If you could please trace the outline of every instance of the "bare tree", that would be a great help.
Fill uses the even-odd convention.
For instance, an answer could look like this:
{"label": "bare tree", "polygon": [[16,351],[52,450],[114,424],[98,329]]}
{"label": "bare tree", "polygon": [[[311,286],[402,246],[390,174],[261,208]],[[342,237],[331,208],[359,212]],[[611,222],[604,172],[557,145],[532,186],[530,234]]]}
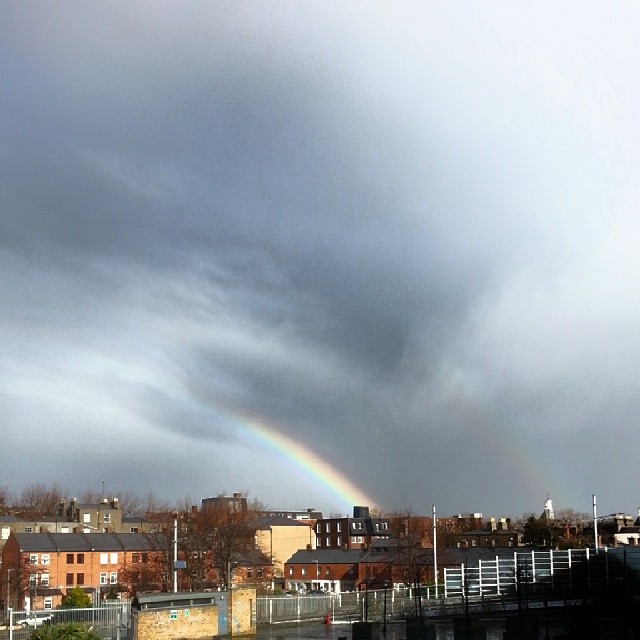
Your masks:
{"label": "bare tree", "polygon": [[4,513],[9,506],[11,499],[9,491],[7,487],[3,485],[4,486],[0,486],[0,513]]}
{"label": "bare tree", "polygon": [[24,488],[20,494],[19,499],[19,506],[29,518],[41,518],[41,517],[54,514],[59,503],[66,493],[59,485],[54,483],[51,487],[47,487],[44,483],[35,483]]}
{"label": "bare tree", "polygon": [[144,497],[141,502],[141,508],[145,516],[162,513],[169,513],[173,511],[171,504],[166,500],[159,498],[156,494],[151,491],[149,491]]}
{"label": "bare tree", "polygon": [[126,492],[120,492],[117,496],[122,514],[125,517],[141,515],[142,503],[138,495]]}
{"label": "bare tree", "polygon": [[236,509],[232,503],[227,502],[225,496],[219,496],[220,500],[215,500],[199,511],[191,508],[188,512],[182,527],[181,545],[187,564],[187,572],[192,581],[192,588],[200,589],[210,585],[210,569],[215,569],[222,583],[227,587],[230,583],[230,572],[235,564],[241,564],[248,553],[255,548],[255,528],[252,523],[258,513],[264,511],[264,506],[258,501],[247,502],[247,508]]}
{"label": "bare tree", "polygon": [[427,573],[426,555],[424,549],[430,543],[431,518],[416,516],[409,510],[398,512],[386,515],[390,520],[390,527],[393,537],[396,553],[396,571],[401,582],[408,584],[419,583],[426,579]]}

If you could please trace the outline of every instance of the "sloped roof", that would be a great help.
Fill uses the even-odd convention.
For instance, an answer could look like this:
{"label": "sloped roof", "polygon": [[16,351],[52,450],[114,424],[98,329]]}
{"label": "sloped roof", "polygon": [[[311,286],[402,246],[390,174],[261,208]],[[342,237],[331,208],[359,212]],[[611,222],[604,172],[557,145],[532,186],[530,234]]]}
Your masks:
{"label": "sloped roof", "polygon": [[168,548],[167,537],[163,534],[127,534],[105,533],[49,533],[33,534],[17,533],[15,537],[22,552],[67,552],[116,551],[148,551],[159,549]]}
{"label": "sloped roof", "polygon": [[298,550],[285,562],[288,564],[306,564],[318,562],[324,564],[350,564],[359,562],[368,553],[366,550],[342,549],[315,549],[310,550]]}
{"label": "sloped roof", "polygon": [[309,521],[303,521],[283,516],[264,516],[251,521],[251,525],[260,530],[264,530],[274,526],[281,526],[304,527],[309,528],[310,526]]}

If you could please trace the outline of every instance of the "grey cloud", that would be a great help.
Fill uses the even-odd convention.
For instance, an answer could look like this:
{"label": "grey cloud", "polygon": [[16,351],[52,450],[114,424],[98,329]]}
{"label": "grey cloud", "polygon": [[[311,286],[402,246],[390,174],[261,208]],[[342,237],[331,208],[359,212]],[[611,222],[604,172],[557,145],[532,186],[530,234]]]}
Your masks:
{"label": "grey cloud", "polygon": [[[591,133],[588,108],[579,96],[560,94],[552,55],[539,51],[539,70],[502,24],[481,23],[489,42],[495,28],[514,49],[505,58],[494,45],[467,54],[482,39],[456,10],[440,15],[409,5],[417,24],[377,8],[360,31],[349,8],[326,12],[313,2],[294,13],[279,4],[269,13],[244,3],[232,10],[211,5],[101,8],[82,5],[54,9],[45,3],[37,15],[19,5],[0,9],[3,93],[0,243],[5,308],[0,334],[8,346],[0,357],[0,375],[6,384],[0,422],[36,435],[54,415],[65,437],[86,422],[91,444],[111,418],[137,443],[130,460],[108,459],[122,482],[149,486],[166,447],[184,444],[174,463],[183,464],[198,442],[197,462],[179,487],[160,479],[166,492],[207,492],[197,474],[218,451],[241,458],[247,446],[218,406],[276,424],[346,472],[387,508],[412,505],[422,511],[435,501],[456,510],[529,511],[550,492],[575,501],[581,491],[567,491],[562,451],[572,460],[565,467],[587,496],[598,483],[613,495],[613,484],[597,466],[598,446],[574,460],[571,434],[602,445],[601,423],[615,417],[615,436],[628,443],[636,411],[633,287],[637,279],[633,220],[621,214],[609,227],[601,208],[637,199],[616,170],[599,174],[601,137]],[[290,503],[276,480],[265,485],[264,501]],[[210,482],[228,484],[231,469],[221,460]],[[572,99],[582,121],[565,127]],[[94,414],[81,409],[92,396],[101,402]],[[623,466],[631,466],[635,450],[628,445]],[[529,455],[535,463],[519,466],[518,455]],[[631,285],[611,287],[625,273]],[[264,474],[279,461],[262,460]]]}

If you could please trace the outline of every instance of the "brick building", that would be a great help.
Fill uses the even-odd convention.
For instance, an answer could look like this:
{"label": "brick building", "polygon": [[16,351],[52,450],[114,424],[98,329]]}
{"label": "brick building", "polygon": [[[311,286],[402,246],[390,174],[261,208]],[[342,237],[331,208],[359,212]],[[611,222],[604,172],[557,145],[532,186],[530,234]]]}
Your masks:
{"label": "brick building", "polygon": [[11,534],[4,547],[2,555],[3,592],[9,605],[15,608],[23,608],[28,601],[33,609],[47,609],[59,606],[68,589],[78,586],[87,592],[104,595],[109,592],[132,592],[138,589],[159,589],[170,581],[170,546],[166,537],[160,534],[111,534],[57,533],[27,534]]}
{"label": "brick building", "polygon": [[359,506],[354,506],[353,517],[324,518],[317,521],[315,525],[316,538],[315,545],[316,549],[367,549],[375,539],[391,537],[390,519],[370,517],[369,507]]}

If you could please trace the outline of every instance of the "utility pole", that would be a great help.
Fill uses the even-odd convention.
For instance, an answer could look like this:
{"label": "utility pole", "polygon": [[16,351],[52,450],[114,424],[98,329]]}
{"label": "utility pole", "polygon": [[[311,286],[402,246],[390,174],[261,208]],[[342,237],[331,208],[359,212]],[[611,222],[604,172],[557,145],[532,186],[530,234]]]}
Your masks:
{"label": "utility pole", "polygon": [[177,538],[178,524],[177,511],[174,515],[174,525],[173,548],[173,557],[174,563],[173,578],[173,592],[176,593],[178,592],[178,583],[177,562],[178,558],[177,547],[178,549]]}
{"label": "utility pole", "polygon": [[438,599],[438,575],[437,552],[437,536],[436,513],[436,508],[434,503],[432,506],[432,527],[433,549],[434,580],[435,582],[435,595]]}
{"label": "utility pole", "polygon": [[599,548],[598,533],[597,519],[596,506],[596,495],[594,494],[592,495],[593,501],[593,514],[595,547],[596,553]]}

